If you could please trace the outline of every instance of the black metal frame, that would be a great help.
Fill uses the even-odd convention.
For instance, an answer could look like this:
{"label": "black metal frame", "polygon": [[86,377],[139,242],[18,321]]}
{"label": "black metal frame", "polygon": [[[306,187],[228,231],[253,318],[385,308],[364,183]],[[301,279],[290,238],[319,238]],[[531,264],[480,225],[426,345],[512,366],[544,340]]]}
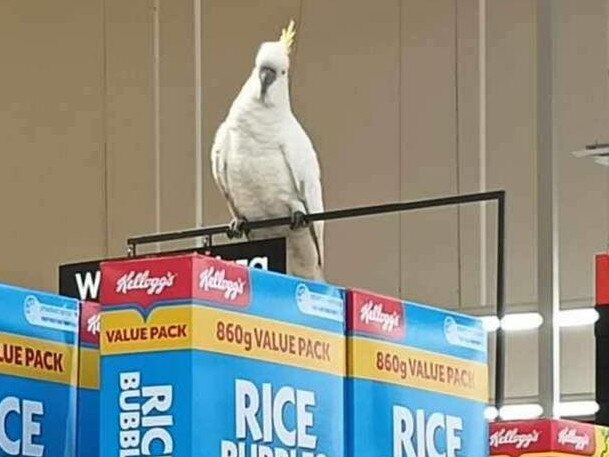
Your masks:
{"label": "black metal frame", "polygon": [[[496,304],[497,317],[500,321],[505,315],[505,202],[506,198],[504,190],[486,192],[407,202],[402,202],[344,209],[306,215],[306,222],[334,220],[401,212],[490,201],[497,201],[497,259]],[[227,233],[229,228],[228,224],[208,227],[132,237],[127,240],[129,257],[137,256],[137,245],[155,243],[200,237],[204,239],[205,245],[211,246],[213,236]],[[505,358],[505,341],[503,329],[499,326],[496,333],[495,370],[495,405],[498,410],[503,406],[505,393],[504,386]],[[291,218],[286,217],[247,222],[245,229],[249,230],[279,226],[285,226],[291,224]]]}

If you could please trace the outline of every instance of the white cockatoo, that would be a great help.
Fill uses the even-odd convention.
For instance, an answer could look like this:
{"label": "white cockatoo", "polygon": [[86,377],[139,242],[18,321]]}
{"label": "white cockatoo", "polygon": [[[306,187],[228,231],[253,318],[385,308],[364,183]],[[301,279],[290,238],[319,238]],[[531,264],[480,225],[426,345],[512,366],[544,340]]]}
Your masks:
{"label": "white cockatoo", "polygon": [[234,237],[242,235],[244,222],[271,218],[292,217],[291,228],[283,227],[253,230],[245,235],[251,240],[286,236],[288,274],[308,279],[323,280],[324,247],[323,242],[323,222],[315,222],[307,225],[303,219],[306,214],[324,211],[320,175],[320,168],[315,150],[309,138],[291,110],[289,87],[290,52],[295,36],[293,20],[283,32],[279,41],[263,43],[257,53],[253,70],[234,101],[225,120],[217,130],[211,153],[212,168],[215,181],[226,200],[232,217],[229,236]]}

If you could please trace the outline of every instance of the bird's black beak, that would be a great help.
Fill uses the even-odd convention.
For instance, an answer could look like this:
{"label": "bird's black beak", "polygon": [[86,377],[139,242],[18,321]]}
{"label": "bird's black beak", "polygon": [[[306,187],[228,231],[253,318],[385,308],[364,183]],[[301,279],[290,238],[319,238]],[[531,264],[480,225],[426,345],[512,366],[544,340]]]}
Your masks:
{"label": "bird's black beak", "polygon": [[276,77],[276,72],[274,69],[265,66],[260,69],[259,76],[261,84],[260,98],[264,103],[269,86],[275,81]]}

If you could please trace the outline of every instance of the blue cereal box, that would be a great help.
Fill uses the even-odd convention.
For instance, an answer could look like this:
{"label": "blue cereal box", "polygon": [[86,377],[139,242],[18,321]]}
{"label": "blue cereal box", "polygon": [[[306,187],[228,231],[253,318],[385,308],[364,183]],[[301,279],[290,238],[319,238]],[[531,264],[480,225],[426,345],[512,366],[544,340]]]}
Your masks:
{"label": "blue cereal box", "polygon": [[245,267],[200,255],[177,256],[109,262],[102,265],[101,382],[101,455],[105,457],[158,456],[187,457],[344,457],[344,380],[346,362],[344,290],[335,287]]}
{"label": "blue cereal box", "polygon": [[99,368],[100,358],[99,353],[100,315],[100,305],[94,302],[82,301],[80,311],[79,356],[78,383],[77,421],[77,457],[99,457]]}
{"label": "blue cereal box", "polygon": [[479,457],[488,456],[488,428],[484,415],[488,394],[487,353],[487,337],[480,320],[412,303],[400,301],[359,291],[349,291],[348,296],[348,337],[347,426],[348,434],[347,455],[354,457]]}
{"label": "blue cereal box", "polygon": [[0,284],[0,456],[43,457],[71,457],[75,456],[78,341],[78,328],[79,304],[77,300]]}

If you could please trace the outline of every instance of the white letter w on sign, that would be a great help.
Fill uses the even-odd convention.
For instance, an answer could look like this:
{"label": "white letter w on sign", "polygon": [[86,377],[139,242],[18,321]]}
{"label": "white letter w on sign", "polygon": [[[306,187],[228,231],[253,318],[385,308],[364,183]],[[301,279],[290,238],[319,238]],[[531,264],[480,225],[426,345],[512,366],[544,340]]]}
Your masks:
{"label": "white letter w on sign", "polygon": [[80,299],[85,300],[89,298],[94,298],[98,297],[98,295],[101,279],[101,271],[95,271],[95,276],[90,272],[86,272],[84,275],[84,281],[81,273],[76,273],[75,277],[79,293]]}

